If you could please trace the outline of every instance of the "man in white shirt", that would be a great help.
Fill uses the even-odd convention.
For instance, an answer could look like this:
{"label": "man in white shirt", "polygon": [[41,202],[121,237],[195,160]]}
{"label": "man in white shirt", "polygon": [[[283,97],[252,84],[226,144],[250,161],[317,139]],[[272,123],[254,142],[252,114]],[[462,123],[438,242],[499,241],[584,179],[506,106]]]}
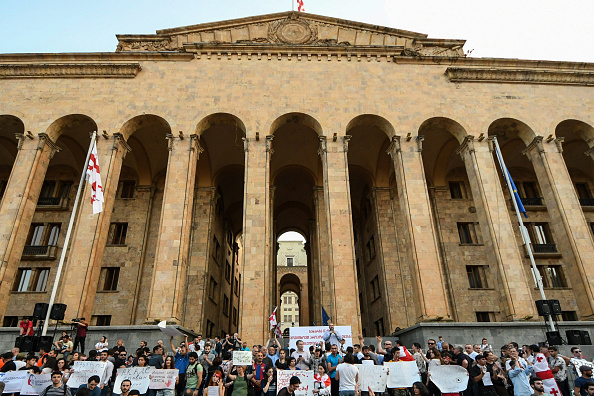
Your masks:
{"label": "man in white shirt", "polygon": [[[526,369],[529,365],[527,361],[523,358],[519,357],[519,353],[515,347],[510,347],[508,350],[510,357],[514,360],[520,365],[522,370]],[[506,371],[509,371],[513,369],[510,365],[510,361],[509,359],[506,363]]]}
{"label": "man in white shirt", "polygon": [[354,356],[351,354],[347,354],[344,358],[344,362],[338,365],[336,369],[336,379],[339,383],[339,396],[354,396],[355,394],[357,384],[359,380],[359,372],[358,368],[354,364]]}
{"label": "man in white shirt", "polygon": [[325,343],[330,343],[330,345],[339,345],[340,347],[340,341],[344,340],[340,333],[335,330],[334,325],[333,323],[329,323],[329,329],[325,331],[323,335],[323,339]]}
{"label": "man in white shirt", "polygon": [[107,395],[109,388],[109,384],[112,374],[114,367],[113,363],[108,360],[108,351],[103,351],[100,355],[100,361],[107,364],[99,385],[101,389],[101,396]]}
{"label": "man in white shirt", "polygon": [[301,370],[310,370],[309,362],[311,357],[309,351],[304,349],[304,344],[302,340],[298,340],[296,344],[297,345],[297,349],[291,356],[295,358],[296,362],[296,366]]}

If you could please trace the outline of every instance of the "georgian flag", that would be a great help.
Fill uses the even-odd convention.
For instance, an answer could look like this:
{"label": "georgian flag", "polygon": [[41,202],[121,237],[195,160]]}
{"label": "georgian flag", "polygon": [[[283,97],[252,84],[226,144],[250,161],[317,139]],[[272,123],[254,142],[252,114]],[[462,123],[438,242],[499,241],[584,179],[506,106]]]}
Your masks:
{"label": "georgian flag", "polygon": [[399,361],[414,361],[414,358],[405,346],[399,346]]}
{"label": "georgian flag", "polygon": [[276,314],[277,308],[276,306],[272,314],[269,318],[270,328],[271,329],[275,328],[277,325],[277,321]]}
{"label": "georgian flag", "polygon": [[554,378],[554,376],[548,364],[547,359],[542,353],[538,353],[535,358],[533,366],[536,376],[542,380],[545,391],[545,393],[548,393],[554,396],[560,396],[561,392]]}
{"label": "georgian flag", "polygon": [[282,337],[282,331],[281,333],[280,323],[278,323],[275,328],[275,333],[277,337]]}
{"label": "georgian flag", "polygon": [[93,147],[89,160],[86,176],[88,181],[91,186],[91,199],[93,211],[93,215],[102,212],[104,199],[103,190],[100,173],[96,143],[95,141]]}
{"label": "georgian flag", "polygon": [[303,0],[297,0],[298,7],[298,11],[301,12],[305,12],[305,9]]}

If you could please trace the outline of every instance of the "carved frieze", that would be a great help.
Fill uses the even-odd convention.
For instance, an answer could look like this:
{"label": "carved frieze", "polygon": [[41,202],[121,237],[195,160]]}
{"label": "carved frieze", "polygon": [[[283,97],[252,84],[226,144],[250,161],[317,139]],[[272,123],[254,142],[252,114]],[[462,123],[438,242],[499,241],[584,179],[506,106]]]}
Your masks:
{"label": "carved frieze", "polygon": [[467,68],[453,68],[451,67],[446,69],[445,73],[451,82],[484,82],[507,83],[521,83],[571,85],[594,85],[594,72],[574,71],[523,70],[511,69],[489,69]]}
{"label": "carved frieze", "polygon": [[169,51],[176,50],[176,48],[171,48],[170,42],[168,39],[158,40],[131,40],[129,41],[120,39],[117,47],[115,52],[128,51]]}
{"label": "carved frieze", "polygon": [[0,79],[21,78],[134,78],[141,69],[140,63],[62,63],[49,64],[0,64]]}
{"label": "carved frieze", "polygon": [[315,24],[305,19],[299,18],[288,18],[275,21],[269,24],[269,30],[268,37],[271,42],[286,44],[311,44],[316,42],[318,38],[317,28]]}

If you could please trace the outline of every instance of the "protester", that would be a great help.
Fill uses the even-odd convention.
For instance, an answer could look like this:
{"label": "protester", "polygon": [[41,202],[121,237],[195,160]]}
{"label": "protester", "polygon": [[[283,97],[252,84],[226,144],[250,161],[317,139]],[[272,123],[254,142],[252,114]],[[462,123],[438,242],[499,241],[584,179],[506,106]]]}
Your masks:
{"label": "protester", "polygon": [[[230,383],[233,388],[231,396],[248,396],[248,383],[254,375],[250,373],[246,374],[246,366],[235,366],[236,370],[231,372],[228,376],[228,380],[230,380]],[[235,372],[235,374],[232,373]]]}
{"label": "protester", "polygon": [[80,343],[81,348],[80,352],[85,354],[85,344],[88,326],[89,324],[86,322],[85,317],[82,317],[78,319],[73,319],[73,321],[76,325],[77,328],[76,333],[75,341],[74,343],[73,350],[74,352],[77,348]]}
{"label": "protester", "polygon": [[88,378],[87,384],[81,384],[78,388],[75,393],[76,395],[80,396],[79,392],[80,392],[81,389],[85,389],[85,388],[89,390],[89,396],[100,396],[101,392],[100,386],[99,388],[98,385],[100,383],[100,379],[98,375],[94,375]]}
{"label": "protester", "polygon": [[52,385],[49,386],[40,393],[39,396],[72,396],[71,393],[70,388],[63,383],[62,382],[62,372],[56,371],[51,374]]}
{"label": "protester", "polygon": [[313,393],[322,396],[329,396],[331,389],[331,380],[327,373],[327,370],[324,364],[319,364],[317,373],[314,374],[314,384]]}
{"label": "protester", "polygon": [[347,353],[343,359],[343,363],[340,363],[336,369],[336,379],[339,383],[339,396],[354,396],[355,394],[357,384],[359,380],[359,372],[358,368],[354,364],[354,355]]}
{"label": "protester", "polygon": [[330,343],[330,345],[340,345],[340,343],[343,339],[342,335],[334,329],[334,324],[329,322],[328,326],[329,326],[328,330],[325,331],[322,337],[325,343]]}
{"label": "protester", "polygon": [[584,385],[589,382],[592,382],[592,367],[583,365],[578,368],[582,375],[575,380],[574,385],[574,396],[578,396],[579,393],[582,396],[588,396]]}
{"label": "protester", "polygon": [[288,386],[281,389],[277,395],[278,396],[294,396],[296,391],[299,387],[301,383],[300,379],[296,376],[292,376],[290,379],[289,384]]}

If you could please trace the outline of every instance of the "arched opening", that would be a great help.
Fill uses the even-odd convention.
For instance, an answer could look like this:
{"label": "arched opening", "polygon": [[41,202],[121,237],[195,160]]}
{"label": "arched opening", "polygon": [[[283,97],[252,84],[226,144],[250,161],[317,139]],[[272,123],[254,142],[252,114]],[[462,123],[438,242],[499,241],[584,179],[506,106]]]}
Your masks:
{"label": "arched opening", "polygon": [[18,118],[11,115],[0,115],[0,202],[3,198],[17,153],[17,140],[15,135],[24,133],[24,123]]}
{"label": "arched opening", "polygon": [[308,311],[308,284],[307,273],[308,259],[305,247],[305,238],[300,233],[293,231],[289,231],[282,234],[277,241],[277,262],[278,294],[280,297],[280,303],[277,312],[277,320],[279,321],[281,331],[283,332],[290,327],[310,324],[302,321],[303,316],[302,313]]}

